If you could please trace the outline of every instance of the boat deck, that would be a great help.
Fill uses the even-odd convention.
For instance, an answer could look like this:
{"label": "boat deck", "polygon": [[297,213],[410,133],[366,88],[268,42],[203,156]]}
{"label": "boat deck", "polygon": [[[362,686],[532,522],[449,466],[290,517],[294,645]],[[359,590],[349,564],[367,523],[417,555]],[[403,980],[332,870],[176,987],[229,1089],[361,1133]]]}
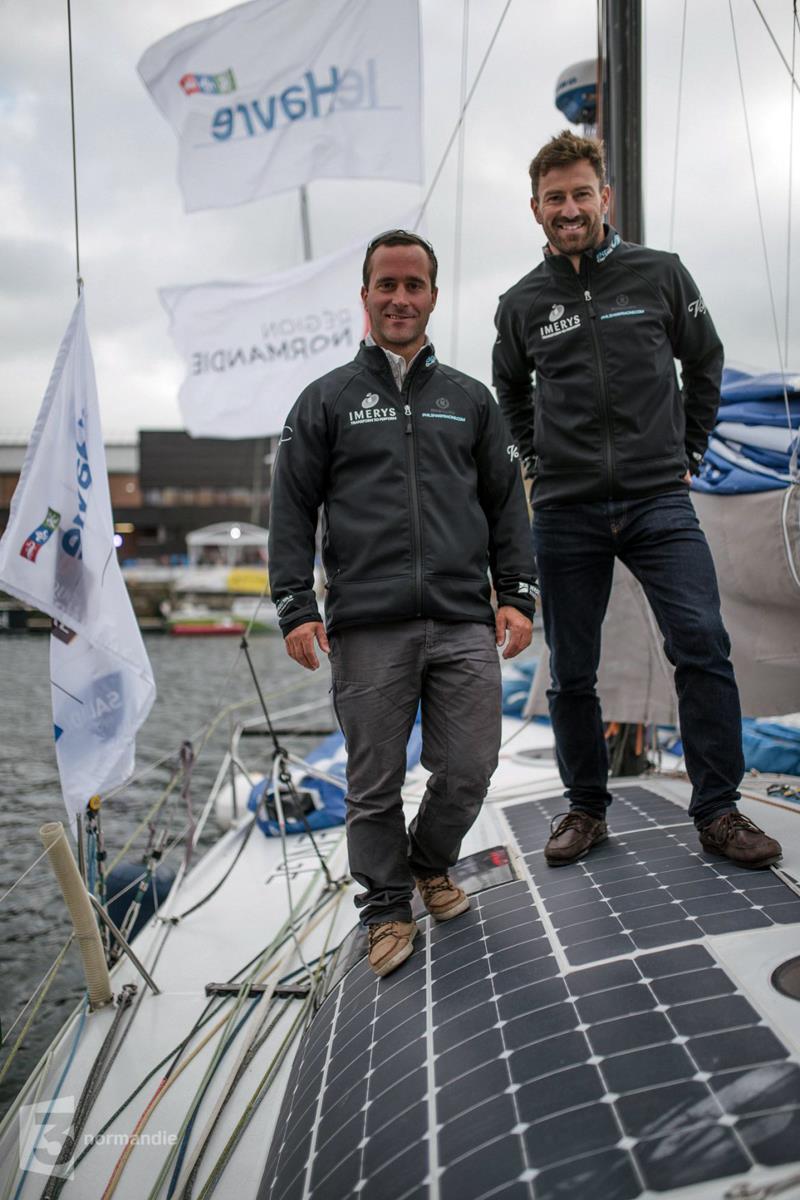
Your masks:
{"label": "boat deck", "polygon": [[[724,1199],[737,1186],[782,1183],[800,1170],[800,1007],[770,984],[773,969],[800,952],[800,804],[745,800],[742,809],[785,843],[782,871],[747,872],[701,852],[686,814],[689,790],[684,780],[662,776],[615,782],[610,839],[579,864],[553,871],[541,853],[551,817],[563,809],[547,726],[508,721],[501,760],[481,817],[467,837],[459,872],[474,901],[469,914],[433,928],[423,919],[413,955],[398,973],[378,982],[365,966],[363,936],[353,929],[352,885],[339,892],[302,939],[306,960],[342,944],[326,977],[324,999],[290,1057],[283,1062],[226,1167],[216,1194],[268,1200],[451,1200],[661,1197]],[[222,1004],[223,1027],[163,1092],[114,1190],[105,1191],[121,1152],[165,1071],[161,1066],[132,1100],[131,1093],[185,1038],[207,1005],[206,985],[243,977],[287,919],[287,880],[278,839],[246,835],[245,823],[222,838],[188,875],[170,911],[179,915],[210,894],[239,854],[235,869],[206,904],[174,925],[156,921],[137,938],[136,949],[155,976],[161,995],[147,993],[128,962],[114,970],[113,985],[140,983],[131,1023],[88,1119],[86,1135],[106,1130],[64,1185],[63,1196],[134,1200],[167,1193],[156,1180],[191,1111],[196,1117],[175,1195],[183,1197],[195,1149],[209,1132],[193,1195],[197,1195],[277,1054],[301,1002],[289,997],[271,1003],[273,1027],[256,1047],[226,1107],[216,1119],[214,1110],[233,1078],[241,1048],[266,1015],[263,1001],[249,1000],[233,1018],[234,999]],[[47,1107],[53,1096],[77,1098],[115,1014],[109,1007],[63,1029],[49,1059],[21,1095],[32,1121],[69,1121]],[[29,1170],[18,1176],[20,1125],[16,1112],[0,1134],[0,1196],[21,1200],[41,1196],[50,1163],[22,1132]],[[324,882],[307,836],[290,839],[289,882],[298,909],[318,904]],[[264,985],[297,975],[300,958],[288,940],[262,971]],[[316,835],[336,877],[346,869],[342,828]],[[425,773],[419,768],[407,783],[408,816],[419,802]],[[241,1030],[215,1066],[223,1041],[241,1019]]]}

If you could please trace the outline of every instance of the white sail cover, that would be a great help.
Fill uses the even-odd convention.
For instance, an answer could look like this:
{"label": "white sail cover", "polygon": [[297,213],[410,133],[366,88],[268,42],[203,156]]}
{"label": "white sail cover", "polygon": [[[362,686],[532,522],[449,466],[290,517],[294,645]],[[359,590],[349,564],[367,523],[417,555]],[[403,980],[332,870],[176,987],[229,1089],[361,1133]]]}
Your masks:
{"label": "white sail cover", "polygon": [[236,438],[267,436],[281,432],[287,413],[301,391],[313,380],[353,358],[365,330],[365,316],[360,298],[361,269],[365,248],[360,245],[251,283],[215,283],[160,289],[160,298],[170,317],[170,332],[187,370],[178,398],[185,427],[192,436]]}
{"label": "white sail cover", "polygon": [[62,792],[71,821],[85,810],[88,799],[124,782],[133,772],[136,734],[156,698],[153,675],[118,564],[113,541],[113,523],[93,364],[82,297],[78,302],[62,342],[26,454],[0,550],[0,587],[53,618],[50,659],[54,729]]}
{"label": "white sail cover", "polygon": [[[724,623],[731,639],[731,651],[744,717],[761,718],[800,711],[800,485],[787,488],[739,495],[707,495],[692,489],[692,500],[715,561]],[[677,725],[677,705],[671,670],[664,653],[662,638],[640,585],[622,564],[617,561],[608,612],[604,623],[598,689],[605,721]],[[548,712],[546,691],[550,684],[549,661],[544,653],[531,688],[526,715]]]}
{"label": "white sail cover", "polygon": [[254,0],[179,29],[148,48],[137,65],[141,78],[179,138],[179,181],[187,211],[234,206],[322,178],[368,178],[421,182],[423,177],[421,137],[421,74],[418,0]]}

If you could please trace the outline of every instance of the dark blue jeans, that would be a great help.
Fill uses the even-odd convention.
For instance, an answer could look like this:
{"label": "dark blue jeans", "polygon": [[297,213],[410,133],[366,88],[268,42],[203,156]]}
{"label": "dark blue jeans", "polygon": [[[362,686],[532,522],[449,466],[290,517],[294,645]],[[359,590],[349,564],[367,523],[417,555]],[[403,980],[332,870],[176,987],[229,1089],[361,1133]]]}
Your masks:
{"label": "dark blue jeans", "polygon": [[608,762],[601,712],[595,688],[601,648],[601,627],[610,595],[615,556],[620,558],[642,585],[663,636],[666,655],[674,667],[680,726],[687,769],[693,788],[689,814],[698,826],[735,807],[744,767],[739,696],[729,656],[730,642],[722,622],[716,575],[710,551],[688,495],[675,492],[640,500],[595,502],[535,509],[533,539],[541,590],[545,636],[550,652],[552,684],[548,694],[558,765],[571,807],[601,818],[612,799],[607,787]]}

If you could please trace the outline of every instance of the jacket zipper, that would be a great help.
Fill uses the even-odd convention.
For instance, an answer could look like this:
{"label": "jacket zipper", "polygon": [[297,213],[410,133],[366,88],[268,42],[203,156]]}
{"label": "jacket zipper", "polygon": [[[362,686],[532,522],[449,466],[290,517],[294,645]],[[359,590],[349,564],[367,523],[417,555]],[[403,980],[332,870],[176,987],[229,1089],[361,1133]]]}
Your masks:
{"label": "jacket zipper", "polygon": [[416,616],[422,616],[422,599],[421,526],[419,492],[416,471],[416,459],[414,434],[410,401],[411,396],[410,389],[405,394],[404,414],[406,419],[405,431],[406,439],[406,458],[411,489],[412,511],[412,529],[413,537],[412,552],[414,567],[414,577]]}
{"label": "jacket zipper", "polygon": [[[583,290],[583,296],[590,319],[589,325],[600,389],[601,409],[601,414],[604,425],[608,475],[608,483],[609,499],[613,499],[614,456],[610,417],[610,409],[608,398],[607,380],[596,322],[596,312],[590,290],[587,269],[587,276]],[[585,281],[581,280],[582,286]]]}

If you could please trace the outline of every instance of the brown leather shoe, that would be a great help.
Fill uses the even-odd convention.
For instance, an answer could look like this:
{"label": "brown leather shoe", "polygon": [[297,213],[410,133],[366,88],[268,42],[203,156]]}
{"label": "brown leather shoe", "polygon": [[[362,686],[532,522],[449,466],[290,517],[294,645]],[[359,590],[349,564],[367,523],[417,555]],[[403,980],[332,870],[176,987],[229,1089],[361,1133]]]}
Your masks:
{"label": "brown leather shoe", "polygon": [[[593,846],[606,840],[608,836],[608,829],[605,821],[591,817],[588,813],[578,810],[574,810],[565,815],[559,814],[551,821],[551,835],[545,846],[544,855],[548,864],[555,867],[575,862],[588,854]],[[553,827],[556,821],[560,822]]]}
{"label": "brown leather shoe", "polygon": [[700,843],[707,852],[725,857],[744,867],[755,869],[765,868],[777,862],[782,856],[782,848],[779,842],[769,836],[740,812],[734,811],[723,814],[698,830]]}
{"label": "brown leather shoe", "polygon": [[413,948],[413,940],[417,932],[416,922],[393,921],[368,925],[369,942],[368,961],[374,973],[380,977],[387,975],[401,965],[411,955]]}
{"label": "brown leather shoe", "polygon": [[428,912],[438,921],[447,921],[468,910],[470,906],[470,899],[464,890],[453,883],[446,874],[415,879],[420,896]]}

